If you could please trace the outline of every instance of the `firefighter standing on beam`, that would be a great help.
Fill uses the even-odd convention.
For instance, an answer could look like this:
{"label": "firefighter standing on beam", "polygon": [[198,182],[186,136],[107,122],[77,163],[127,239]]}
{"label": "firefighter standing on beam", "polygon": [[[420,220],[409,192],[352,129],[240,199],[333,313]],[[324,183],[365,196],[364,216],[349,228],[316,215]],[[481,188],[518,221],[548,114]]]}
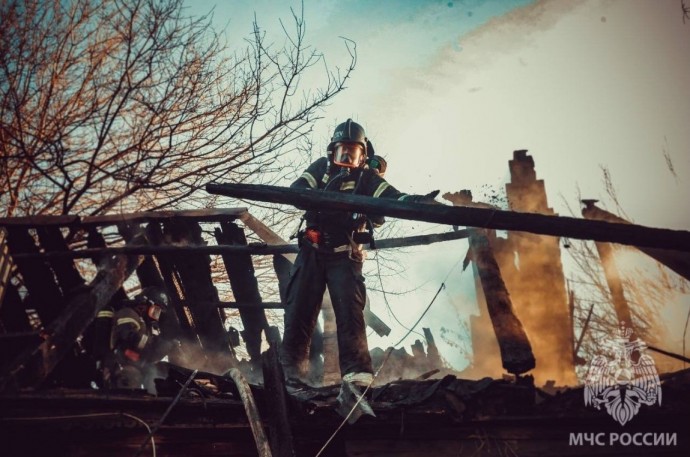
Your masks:
{"label": "firefighter standing on beam", "polygon": [[[383,222],[383,218],[341,211],[307,211],[303,218],[306,222],[306,229],[298,233],[300,250],[292,270],[286,293],[285,328],[280,354],[283,367],[288,380],[306,381],[310,340],[316,324],[323,294],[327,285],[336,318],[340,370],[343,380],[359,386],[368,386],[373,380],[373,371],[367,343],[363,313],[366,300],[366,293],[362,271],[364,256],[362,244],[373,242],[373,226]],[[438,190],[426,195],[410,195],[400,192],[383,179],[381,172],[385,171],[385,161],[374,155],[373,145],[366,137],[362,126],[349,119],[337,126],[327,150],[327,157],[318,158],[290,187],[300,189],[312,189],[418,202],[433,202]]]}

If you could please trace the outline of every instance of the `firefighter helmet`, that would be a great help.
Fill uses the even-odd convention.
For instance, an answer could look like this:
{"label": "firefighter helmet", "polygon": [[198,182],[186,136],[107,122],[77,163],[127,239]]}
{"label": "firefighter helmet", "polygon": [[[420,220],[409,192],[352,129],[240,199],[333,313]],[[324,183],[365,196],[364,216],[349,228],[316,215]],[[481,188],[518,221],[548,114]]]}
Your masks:
{"label": "firefighter helmet", "polygon": [[353,143],[357,143],[361,145],[365,152],[367,152],[367,140],[364,129],[361,125],[355,122],[351,119],[348,120],[338,125],[335,129],[329,145],[327,149],[329,151],[333,151],[335,147],[336,143],[342,142]]}
{"label": "firefighter helmet", "polygon": [[136,296],[134,300],[140,313],[156,321],[160,319],[161,314],[166,310],[169,304],[169,300],[167,295],[164,291],[157,287],[148,287],[143,289],[141,293]]}

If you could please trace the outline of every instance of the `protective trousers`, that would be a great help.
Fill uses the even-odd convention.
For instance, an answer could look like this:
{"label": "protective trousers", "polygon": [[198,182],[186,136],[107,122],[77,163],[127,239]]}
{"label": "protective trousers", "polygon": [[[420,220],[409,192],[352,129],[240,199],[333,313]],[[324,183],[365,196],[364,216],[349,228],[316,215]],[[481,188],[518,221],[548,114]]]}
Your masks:
{"label": "protective trousers", "polygon": [[319,252],[308,244],[301,248],[294,265],[286,293],[285,325],[284,336],[281,348],[281,361],[288,377],[303,377],[308,356],[310,340],[316,324],[325,288],[328,287],[336,319],[340,370],[342,375],[355,372],[373,372],[366,336],[366,328],[363,315],[366,297],[366,291],[362,274],[362,263],[350,259],[348,252],[331,254]]}

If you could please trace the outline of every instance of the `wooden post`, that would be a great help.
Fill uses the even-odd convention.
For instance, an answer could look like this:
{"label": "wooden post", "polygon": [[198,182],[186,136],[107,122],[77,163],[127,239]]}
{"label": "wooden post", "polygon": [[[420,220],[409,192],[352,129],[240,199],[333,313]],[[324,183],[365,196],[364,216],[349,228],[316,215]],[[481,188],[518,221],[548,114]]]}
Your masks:
{"label": "wooden post", "polygon": [[287,393],[284,382],[284,375],[278,358],[278,354],[276,349],[277,345],[272,342],[268,350],[262,354],[262,359],[263,375],[265,390],[265,404],[270,411],[266,416],[271,431],[270,436],[270,441],[272,453],[277,457],[294,457],[293,437],[290,422],[289,410],[287,400]]}
{"label": "wooden post", "polygon": [[530,342],[519,319],[515,314],[508,292],[501,276],[500,270],[492,252],[489,240],[485,230],[473,229],[470,233],[469,241],[473,260],[477,268],[492,324],[497,337],[501,354],[502,366],[510,373],[519,375],[535,368],[535,361]]}

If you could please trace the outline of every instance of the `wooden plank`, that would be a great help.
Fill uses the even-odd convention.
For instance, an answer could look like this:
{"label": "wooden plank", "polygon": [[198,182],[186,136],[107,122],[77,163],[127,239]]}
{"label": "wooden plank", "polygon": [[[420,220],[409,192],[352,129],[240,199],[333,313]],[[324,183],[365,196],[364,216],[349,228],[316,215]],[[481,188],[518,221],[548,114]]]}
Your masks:
{"label": "wooden plank", "polygon": [[325,209],[373,213],[406,219],[454,225],[529,232],[539,234],[619,243],[637,246],[671,249],[690,252],[690,232],[686,231],[646,227],[637,225],[614,223],[532,213],[519,213],[488,208],[466,207],[457,207],[440,204],[426,204],[330,192],[284,188],[275,186],[243,184],[207,184],[206,189],[209,193],[261,201],[290,204],[305,209]]}
{"label": "wooden plank", "polygon": [[116,225],[120,223],[140,223],[154,221],[161,221],[176,218],[185,218],[192,219],[202,222],[216,222],[232,220],[246,212],[246,208],[221,208],[217,209],[186,210],[172,211],[159,211],[101,215],[81,217],[73,215],[55,215],[0,218],[0,227],[7,226],[30,228],[45,226],[63,227],[80,225],[85,226],[99,226]]}
{"label": "wooden plank", "polygon": [[58,215],[56,216],[38,216],[16,217],[12,217],[0,218],[0,226],[29,228],[41,226],[72,226],[78,224],[81,220],[80,216],[66,215]]}
{"label": "wooden plank", "polygon": [[171,219],[192,219],[198,222],[216,222],[232,220],[246,212],[246,208],[220,208],[216,209],[185,210],[171,211],[166,211],[144,212],[102,215],[85,217],[81,221],[81,225],[96,225],[100,226],[107,225],[115,225],[121,223],[141,223],[155,221],[160,222]]}
{"label": "wooden plank", "polygon": [[[683,277],[690,280],[690,255],[686,252],[677,252],[668,250],[643,247],[638,247],[639,250],[656,260]],[[596,206],[596,200],[589,200],[585,199],[581,201],[586,205],[582,210],[582,214],[586,219],[595,220],[600,220],[617,223],[626,224],[631,224],[631,222],[617,216]]]}
{"label": "wooden plank", "polygon": [[[252,259],[248,253],[244,255],[223,256],[223,260],[235,299],[239,302],[260,304],[262,300],[259,290]],[[261,362],[261,351],[262,331],[267,330],[269,326],[263,307],[256,307],[244,306],[239,308],[240,316],[244,329],[242,333],[251,362],[258,367]],[[215,236],[219,245],[247,246],[247,241],[243,230],[234,223],[230,222],[221,222],[220,227],[215,229]]]}

